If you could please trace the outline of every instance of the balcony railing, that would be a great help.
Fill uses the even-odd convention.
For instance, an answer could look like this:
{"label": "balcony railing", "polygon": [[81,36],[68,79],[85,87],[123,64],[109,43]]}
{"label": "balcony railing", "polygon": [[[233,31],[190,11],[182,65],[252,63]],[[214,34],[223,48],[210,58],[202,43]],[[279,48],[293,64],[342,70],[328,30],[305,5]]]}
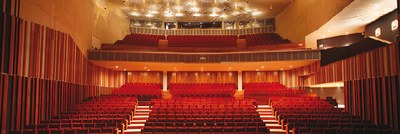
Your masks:
{"label": "balcony railing", "polygon": [[316,50],[292,51],[264,51],[242,52],[235,52],[201,53],[191,53],[169,52],[155,52],[133,51],[118,51],[96,50],[90,50],[88,56],[89,60],[98,61],[118,61],[141,62],[171,62],[194,63],[210,63],[233,62],[249,62],[272,61],[284,61],[307,60],[320,60],[320,51]]}
{"label": "balcony railing", "polygon": [[244,35],[248,34],[267,33],[274,33],[276,29],[272,26],[266,26],[264,27],[251,28],[241,29],[172,29],[168,30],[162,29],[155,29],[147,28],[133,27],[130,29],[131,33],[142,34],[161,35]]}

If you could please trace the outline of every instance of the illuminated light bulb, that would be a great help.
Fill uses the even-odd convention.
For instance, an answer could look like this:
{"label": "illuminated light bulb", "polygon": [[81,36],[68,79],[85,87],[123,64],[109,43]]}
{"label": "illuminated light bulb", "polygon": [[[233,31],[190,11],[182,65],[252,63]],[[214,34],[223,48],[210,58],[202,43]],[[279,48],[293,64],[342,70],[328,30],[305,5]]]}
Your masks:
{"label": "illuminated light bulb", "polygon": [[130,15],[135,16],[139,16],[141,15],[137,12],[131,12]]}
{"label": "illuminated light bulb", "polygon": [[181,13],[176,13],[175,16],[180,17],[185,15]]}
{"label": "illuminated light bulb", "polygon": [[154,17],[154,15],[152,14],[147,14],[144,16],[149,17]]}
{"label": "illuminated light bulb", "polygon": [[194,13],[193,16],[198,17],[202,15],[199,13]]}

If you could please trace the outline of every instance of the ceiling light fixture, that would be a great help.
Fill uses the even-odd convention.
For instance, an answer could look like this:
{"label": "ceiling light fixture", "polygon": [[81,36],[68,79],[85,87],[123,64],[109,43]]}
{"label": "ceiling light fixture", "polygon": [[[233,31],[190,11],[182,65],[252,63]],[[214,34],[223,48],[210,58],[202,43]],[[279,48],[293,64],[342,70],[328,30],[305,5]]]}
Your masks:
{"label": "ceiling light fixture", "polygon": [[175,16],[180,17],[185,15],[181,13],[176,13]]}
{"label": "ceiling light fixture", "polygon": [[194,13],[193,16],[198,17],[202,15],[199,13]]}
{"label": "ceiling light fixture", "polygon": [[145,16],[151,18],[149,17],[154,17],[154,15],[149,13],[150,14],[146,14]]}
{"label": "ceiling light fixture", "polygon": [[256,8],[251,14],[253,16],[257,16],[261,14],[261,12],[259,10],[258,12]]}
{"label": "ceiling light fixture", "polygon": [[227,18],[227,15],[225,14],[223,14],[219,17],[223,18]]}
{"label": "ceiling light fixture", "polygon": [[218,14],[214,13],[210,14],[211,17],[215,17],[220,16]]}
{"label": "ceiling light fixture", "polygon": [[135,16],[140,16],[140,13],[139,13],[135,11],[133,12],[131,12],[130,15]]}

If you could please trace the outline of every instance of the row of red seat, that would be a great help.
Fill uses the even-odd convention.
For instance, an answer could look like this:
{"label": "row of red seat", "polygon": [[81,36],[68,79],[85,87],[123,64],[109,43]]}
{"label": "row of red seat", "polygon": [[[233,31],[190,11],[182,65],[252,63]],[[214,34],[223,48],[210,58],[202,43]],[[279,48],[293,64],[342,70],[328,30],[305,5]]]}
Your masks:
{"label": "row of red seat", "polygon": [[[217,35],[213,36],[199,35],[169,35],[167,41],[168,39],[168,47],[200,47],[207,48],[214,47],[212,48],[223,47],[237,47],[237,36],[233,35]],[[118,40],[113,44],[120,45],[146,46],[154,47],[158,47],[159,41],[165,39],[165,36],[161,35],[134,34],[129,34],[122,40]],[[285,44],[292,43],[286,39],[282,39],[282,37],[277,34],[273,33],[262,33],[260,34],[256,34],[242,35],[238,38],[242,39],[246,39],[247,46],[253,46],[273,44]]]}
{"label": "row of red seat", "polygon": [[162,85],[157,83],[150,84],[148,83],[128,83],[121,86],[121,87],[113,91],[113,94],[115,94],[123,96],[134,96],[140,99],[146,99],[157,98],[161,98],[162,96],[161,89]]}
{"label": "row of red seat", "polygon": [[[36,130],[38,129],[32,130],[26,130],[22,133],[25,134],[111,134],[118,130],[116,130],[111,127],[107,128],[92,128],[84,129],[80,128],[66,129],[42,129]],[[20,134],[23,132],[18,131],[14,131],[10,133],[13,134]]]}
{"label": "row of red seat", "polygon": [[206,127],[196,127],[176,126],[170,126],[166,127],[160,126],[145,126],[143,130],[143,133],[147,134],[158,133],[229,133],[251,133],[264,134],[269,133],[269,130],[264,126],[251,126],[247,127],[241,126],[235,127],[231,126],[231,127],[226,126]]}
{"label": "row of red seat", "polygon": [[[208,131],[208,133],[214,133],[221,132],[232,133],[239,132],[243,133],[250,132],[256,133],[258,132],[267,134],[268,130],[258,114],[254,105],[251,105],[254,100],[237,100],[230,97],[196,97],[184,97],[182,98],[178,97],[170,100],[152,100],[152,110],[149,116],[149,118],[142,131],[146,133],[159,132],[197,132]],[[202,101],[206,100],[216,100],[214,101],[208,101],[209,106],[207,111],[201,110],[205,104],[197,102]],[[178,107],[172,108],[167,104],[171,104],[173,103]],[[237,105],[233,109],[232,104],[246,104],[244,105]],[[187,107],[185,108],[182,106],[191,106],[192,108]],[[212,105],[219,106],[217,107],[212,107]],[[165,103],[169,101],[172,103]],[[225,132],[224,129],[228,129]],[[235,130],[240,128],[240,130]]]}
{"label": "row of red seat", "polygon": [[271,106],[273,115],[278,122],[288,134],[290,129],[294,133],[298,134],[305,133],[330,133],[334,134],[351,133],[397,133],[386,126],[378,126],[370,121],[363,120],[358,116],[353,116],[349,113],[342,110],[344,109],[337,108],[333,105],[331,97],[330,101],[309,95],[303,90],[294,90],[286,88],[285,86],[278,83],[249,83],[245,85],[245,97],[250,98],[254,96],[261,96],[265,99],[269,99],[269,103]]}
{"label": "row of red seat", "polygon": [[236,47],[236,41],[237,37],[233,35],[215,36],[198,36],[192,35],[194,36],[168,36],[168,46],[171,47]]}
{"label": "row of red seat", "polygon": [[226,97],[230,97],[234,94],[236,87],[234,84],[170,84],[169,89],[170,87],[170,92],[175,96],[180,96],[178,97],[187,96],[192,97],[197,96],[201,96],[212,97],[217,96]]}
{"label": "row of red seat", "polygon": [[248,127],[261,125],[266,124],[261,121],[255,120],[249,120],[249,121],[245,123],[241,122],[212,122],[214,121],[207,122],[203,122],[199,121],[195,122],[184,122],[174,121],[168,122],[170,121],[165,122],[161,122],[155,121],[156,122],[151,121],[147,121],[145,124],[145,126],[167,126],[165,127],[172,126],[184,126],[188,127],[192,126],[203,127],[213,127],[224,126],[222,127],[229,126],[244,126]]}
{"label": "row of red seat", "polygon": [[291,43],[290,41],[286,39],[282,39],[282,37],[277,34],[271,33],[263,33],[261,34],[252,34],[239,36],[241,37],[239,38],[246,39],[247,45],[248,46],[268,45],[269,44],[284,44]]}
{"label": "row of red seat", "polygon": [[63,112],[60,115],[51,117],[52,118],[48,120],[42,121],[38,124],[33,124],[25,126],[23,130],[13,131],[13,133],[18,134],[39,134],[66,133],[70,134],[91,133],[113,133],[121,129],[127,129],[121,127],[121,124],[128,125],[133,116],[133,114],[137,105],[137,99],[133,97],[124,97],[113,95],[107,95],[109,96],[104,96],[89,98],[85,103],[79,104],[75,107],[72,107],[69,111]]}
{"label": "row of red seat", "polygon": [[149,46],[158,47],[159,41],[161,39],[165,39],[165,37],[164,36],[156,35],[137,34],[136,34],[130,34],[126,36],[125,37],[123,40],[119,40],[116,42],[114,43],[117,45],[128,45],[145,46]]}
{"label": "row of red seat", "polygon": [[287,132],[291,130],[295,133],[324,133],[333,128],[338,132],[344,129],[355,130],[360,130],[365,131],[369,128],[376,128],[378,127],[371,122],[362,120],[360,117],[355,116],[351,116],[349,113],[342,111],[342,109],[335,108],[334,106],[325,100],[318,97],[310,97],[303,94],[298,94],[296,97],[295,93],[292,97],[281,97],[277,96],[270,99],[271,105],[272,110],[278,121],[278,123],[282,125],[282,128],[285,128]]}

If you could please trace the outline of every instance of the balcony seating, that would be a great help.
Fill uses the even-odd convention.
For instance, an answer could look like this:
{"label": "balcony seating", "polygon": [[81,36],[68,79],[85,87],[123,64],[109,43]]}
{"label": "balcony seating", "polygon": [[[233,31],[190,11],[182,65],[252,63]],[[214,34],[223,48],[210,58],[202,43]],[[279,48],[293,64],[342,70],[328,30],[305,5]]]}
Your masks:
{"label": "balcony seating", "polygon": [[194,35],[192,36],[168,36],[168,46],[171,47],[202,47],[206,48],[211,47],[217,48],[220,47],[235,47],[237,46],[236,41],[237,37],[235,36],[230,35],[218,36],[208,36]]}
{"label": "balcony seating", "polygon": [[166,132],[189,133],[264,133],[268,133],[268,130],[256,110],[253,100],[239,100],[229,97],[177,97],[170,100],[152,100],[152,110],[142,132],[147,133]]}
{"label": "balcony seating", "polygon": [[233,96],[234,93],[237,86],[234,84],[170,84],[169,88],[172,95],[173,94],[175,96],[181,96],[179,97],[186,96],[205,96],[209,97],[214,96]]}
{"label": "balcony seating", "polygon": [[68,111],[60,113],[58,116],[54,116],[48,120],[42,121],[38,124],[34,125],[28,125],[24,127],[24,130],[19,131],[15,131],[12,133],[19,134],[70,134],[93,133],[113,133],[119,129],[126,129],[121,127],[121,123],[122,124],[128,125],[133,116],[135,109],[137,105],[137,99],[133,97],[124,97],[112,95],[107,96],[103,96],[96,98],[92,98],[85,102],[77,105],[72,108]]}
{"label": "balcony seating", "polygon": [[141,100],[143,99],[148,100],[152,99],[153,98],[158,98],[162,97],[161,89],[162,85],[157,83],[127,83],[120,87],[120,88],[113,91],[113,94],[124,96],[132,96],[136,97]]}
{"label": "balcony seating", "polygon": [[139,46],[143,46],[158,47],[159,41],[161,39],[165,39],[165,37],[163,36],[158,35],[154,35],[136,34],[128,34],[123,40],[119,40],[114,43],[116,45],[124,45]]}
{"label": "balcony seating", "polygon": [[255,34],[243,35],[239,37],[242,39],[246,39],[247,46],[255,46],[264,45],[281,44],[287,44],[292,43],[289,40],[283,39],[278,34],[272,33],[264,33],[260,34]]}

